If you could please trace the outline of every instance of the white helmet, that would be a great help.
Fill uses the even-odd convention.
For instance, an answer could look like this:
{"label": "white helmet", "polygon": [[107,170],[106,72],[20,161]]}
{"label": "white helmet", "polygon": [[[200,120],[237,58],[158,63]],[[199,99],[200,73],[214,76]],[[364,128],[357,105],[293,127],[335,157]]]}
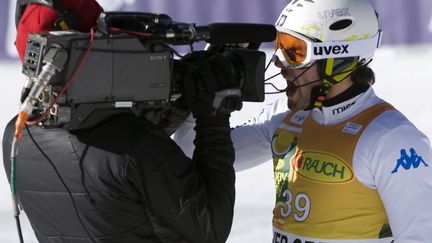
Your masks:
{"label": "white helmet", "polygon": [[[283,33],[296,33],[314,40],[326,43],[349,43],[353,51],[342,56],[332,56],[336,58],[341,57],[350,57],[358,56],[360,60],[368,61],[373,55],[375,50],[379,45],[381,36],[379,28],[377,15],[371,3],[367,0],[292,0],[283,10],[275,24],[277,31]],[[315,59],[324,59],[329,56],[324,56],[321,58],[316,56]],[[364,40],[359,43],[353,40]]]}
{"label": "white helmet", "polygon": [[[286,15],[287,19],[281,24],[276,23],[276,27],[279,31],[292,30],[307,36],[324,41],[345,40],[354,38],[357,39],[367,38],[374,35],[378,32],[378,23],[376,14],[372,5],[368,0],[292,0],[282,11],[281,16]],[[282,21],[280,16],[278,21]],[[341,20],[343,22],[338,24]]]}
{"label": "white helmet", "polygon": [[381,38],[381,31],[378,26],[378,16],[369,0],[292,0],[283,10],[275,24],[278,33],[275,43],[275,56],[288,68],[306,68],[316,62],[318,66],[318,72],[323,81],[319,91],[312,95],[315,107],[321,107],[327,93],[331,86],[343,80],[359,67],[367,65],[371,60],[375,50],[379,46]]}

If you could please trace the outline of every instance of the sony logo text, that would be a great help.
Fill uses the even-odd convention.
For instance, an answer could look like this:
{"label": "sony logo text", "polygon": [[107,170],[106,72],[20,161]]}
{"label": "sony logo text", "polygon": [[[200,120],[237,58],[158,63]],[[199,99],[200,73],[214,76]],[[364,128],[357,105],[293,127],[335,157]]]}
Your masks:
{"label": "sony logo text", "polygon": [[167,59],[167,56],[150,56],[150,60],[152,61],[156,61],[165,60]]}

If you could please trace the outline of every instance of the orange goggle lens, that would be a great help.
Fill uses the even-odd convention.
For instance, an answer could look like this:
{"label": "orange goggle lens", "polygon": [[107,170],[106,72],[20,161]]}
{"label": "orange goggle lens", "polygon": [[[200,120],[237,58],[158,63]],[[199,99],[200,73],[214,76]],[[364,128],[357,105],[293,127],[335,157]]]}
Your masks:
{"label": "orange goggle lens", "polygon": [[290,64],[299,64],[305,61],[307,52],[307,45],[305,41],[289,34],[285,33],[277,32],[277,34],[275,42],[275,50],[280,49],[282,52],[284,56],[286,61]]}

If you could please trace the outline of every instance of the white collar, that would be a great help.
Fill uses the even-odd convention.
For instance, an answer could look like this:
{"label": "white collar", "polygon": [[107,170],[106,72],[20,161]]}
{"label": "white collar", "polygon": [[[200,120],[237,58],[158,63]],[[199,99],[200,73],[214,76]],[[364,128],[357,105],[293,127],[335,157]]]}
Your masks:
{"label": "white collar", "polygon": [[373,105],[377,103],[381,100],[375,94],[371,86],[368,90],[348,100],[338,104],[331,106],[323,107],[322,110],[315,108],[313,109],[312,114],[313,119],[320,124],[325,125],[332,125],[346,120]]}

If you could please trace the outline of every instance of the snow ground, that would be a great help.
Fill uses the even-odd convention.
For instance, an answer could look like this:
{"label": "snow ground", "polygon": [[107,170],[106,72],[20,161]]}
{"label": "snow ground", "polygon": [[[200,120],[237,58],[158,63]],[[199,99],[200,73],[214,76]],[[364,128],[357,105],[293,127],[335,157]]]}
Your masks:
{"label": "snow ground", "polygon": [[[422,131],[430,138],[432,138],[432,124],[429,120],[432,115],[432,107],[430,100],[432,89],[432,45],[421,45],[417,46],[403,46],[383,47],[377,51],[375,58],[371,65],[376,74],[376,83],[374,87],[378,95],[390,102],[403,113]],[[274,189],[271,162],[237,174],[237,195],[234,220],[231,234],[227,242],[232,243],[249,242],[254,243],[271,242],[272,235],[271,230],[272,209],[274,201]],[[1,137],[7,121],[18,111],[19,94],[25,78],[21,73],[20,63],[16,61],[0,61],[0,75],[2,79],[0,91],[0,102],[2,110],[0,114],[0,131]],[[15,223],[12,213],[12,206],[9,187],[5,173],[1,169],[0,176],[0,227],[2,231],[0,235],[0,242],[7,243],[18,242]],[[237,124],[249,118],[263,105],[247,103],[240,112],[235,112],[232,116],[232,124]],[[24,214],[21,217],[25,243],[37,243],[33,232]],[[279,95],[266,97],[266,102],[276,99]],[[277,72],[273,67],[268,74]],[[279,77],[275,82],[282,82]]]}

